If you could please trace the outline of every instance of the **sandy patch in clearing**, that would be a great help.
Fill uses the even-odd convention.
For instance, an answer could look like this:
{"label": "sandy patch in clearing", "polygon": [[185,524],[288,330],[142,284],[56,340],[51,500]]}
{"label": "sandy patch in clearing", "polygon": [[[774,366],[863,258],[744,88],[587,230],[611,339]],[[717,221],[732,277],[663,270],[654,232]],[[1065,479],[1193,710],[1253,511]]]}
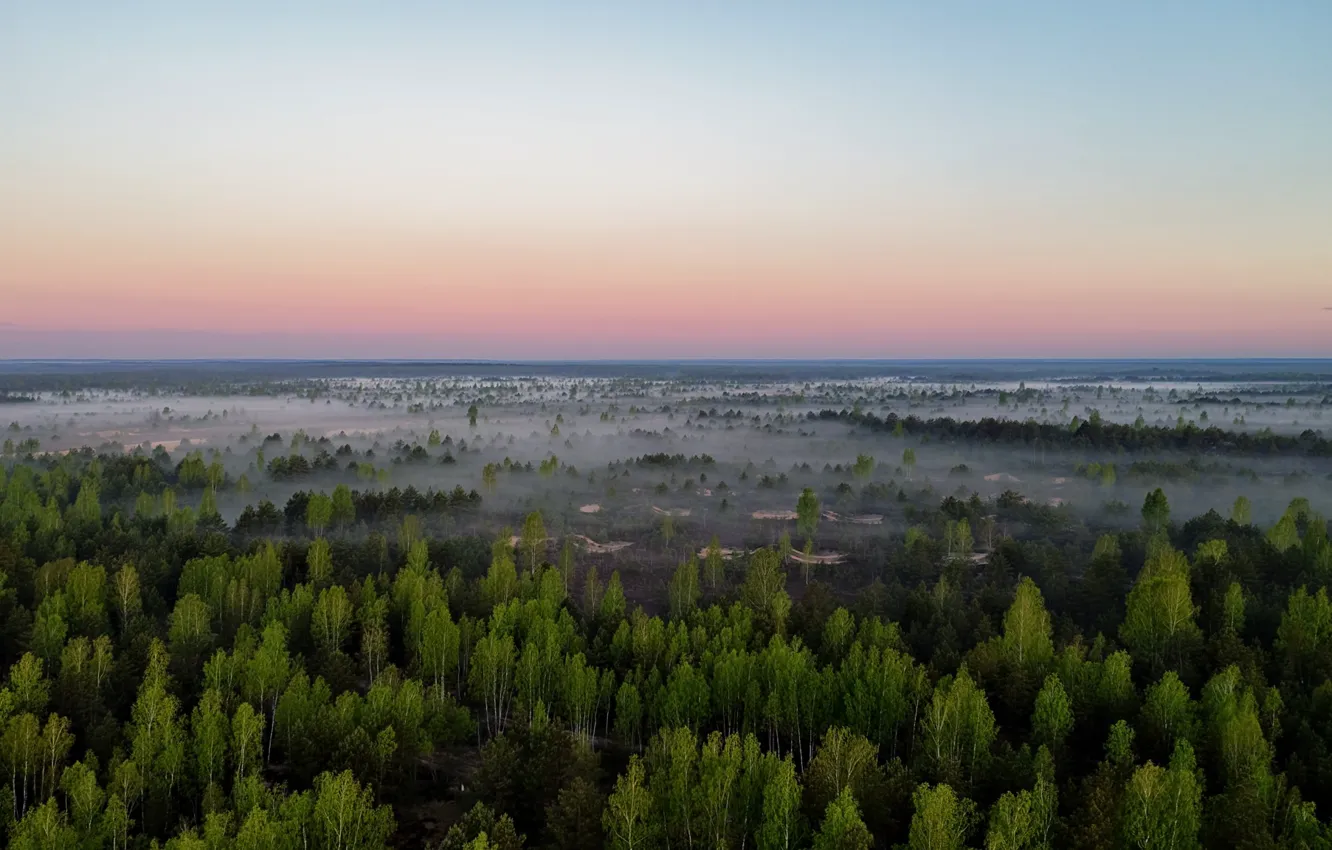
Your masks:
{"label": "sandy patch in clearing", "polygon": [[999,472],[990,474],[984,476],[984,480],[994,482],[1021,483],[1020,479],[1006,472]]}
{"label": "sandy patch in clearing", "polygon": [[[722,557],[727,558],[744,554],[743,550],[722,547],[717,550]],[[710,548],[703,548],[698,551],[698,557],[701,559],[706,558],[710,553]]]}
{"label": "sandy patch in clearing", "polygon": [[[521,541],[521,537],[516,535],[510,536],[510,545],[513,547],[517,547]],[[548,544],[554,541],[554,537],[545,537],[542,542]]]}
{"label": "sandy patch in clearing", "polygon": [[884,516],[875,514],[851,515],[843,516],[831,511],[823,511],[822,518],[831,522],[848,522],[853,524],[866,525],[878,525],[883,523]]}
{"label": "sandy patch in clearing", "polygon": [[606,543],[599,543],[583,535],[571,535],[572,538],[581,542],[589,553],[601,554],[618,552],[633,545],[632,541],[610,541]]}
{"label": "sandy patch in clearing", "polygon": [[592,514],[599,513],[602,509],[600,505],[595,503],[581,506],[579,509],[580,512],[586,514]]}
{"label": "sandy patch in clearing", "polygon": [[841,553],[827,553],[806,555],[802,552],[798,551],[794,551],[789,555],[790,559],[798,563],[807,564],[837,564],[842,563],[846,560],[846,556]]}
{"label": "sandy patch in clearing", "polygon": [[798,519],[796,511],[754,511],[751,515],[753,519],[764,520],[780,520],[789,521]]}

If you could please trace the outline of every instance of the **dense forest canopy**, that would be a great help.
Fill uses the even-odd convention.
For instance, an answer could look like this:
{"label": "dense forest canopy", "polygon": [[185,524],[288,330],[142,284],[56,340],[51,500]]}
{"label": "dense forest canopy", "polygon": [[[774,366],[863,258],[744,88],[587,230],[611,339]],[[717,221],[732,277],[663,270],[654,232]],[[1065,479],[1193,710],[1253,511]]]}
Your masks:
{"label": "dense forest canopy", "polygon": [[[427,380],[346,386],[309,382],[281,432],[239,413],[179,414],[189,395],[154,401],[142,427],[192,435],[128,450],[119,444],[50,449],[52,413],[108,390],[38,391],[7,435],[0,471],[0,832],[15,848],[704,848],[1332,848],[1332,544],[1323,514],[1322,433],[1125,421],[1069,412],[1069,421],[1022,421],[1002,414],[1017,405],[1069,408],[1068,393],[1110,405],[1120,389],[945,388],[899,392],[896,385],[781,387],[781,407],[759,387],[643,383],[633,376],[615,383],[450,384],[446,402]],[[1303,385],[1275,402],[1259,390],[1206,388],[1181,401],[1136,390],[1120,419],[1138,407],[1276,409],[1315,419],[1327,390]],[[420,424],[328,436],[303,409],[333,400]],[[1001,415],[947,417],[934,408],[981,401]],[[1015,474],[972,471],[1016,446]]]}

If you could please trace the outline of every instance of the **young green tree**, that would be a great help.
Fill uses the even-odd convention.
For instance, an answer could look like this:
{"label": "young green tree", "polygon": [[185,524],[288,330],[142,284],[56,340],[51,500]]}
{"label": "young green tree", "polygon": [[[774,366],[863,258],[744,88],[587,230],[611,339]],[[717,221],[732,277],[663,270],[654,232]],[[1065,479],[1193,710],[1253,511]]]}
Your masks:
{"label": "young green tree", "polygon": [[385,846],[395,827],[392,811],[388,806],[376,806],[371,789],[360,786],[349,770],[338,774],[322,773],[314,781],[313,830],[315,846],[337,850],[378,850]]}
{"label": "young green tree", "polygon": [[1055,753],[1061,752],[1065,741],[1074,724],[1074,716],[1069,698],[1061,680],[1057,675],[1053,674],[1046,677],[1044,685],[1037,696],[1032,719],[1032,723],[1035,740]]}
{"label": "young green tree", "polygon": [[802,835],[800,809],[801,789],[792,760],[789,756],[777,762],[763,790],[762,803],[762,822],[757,837],[759,850],[795,850]]}
{"label": "young green tree", "polygon": [[813,538],[817,530],[820,517],[820,502],[813,489],[807,487],[802,490],[796,506],[798,532],[808,540]]}
{"label": "young green tree", "polygon": [[775,631],[780,632],[784,626],[785,619],[790,609],[790,599],[785,590],[786,576],[780,565],[780,556],[770,549],[761,549],[752,555],[744,583],[740,590],[740,600],[759,616],[764,618]]}
{"label": "young green tree", "polygon": [[30,809],[14,827],[8,847],[12,850],[59,850],[77,845],[78,835],[58,806],[56,800],[53,796],[39,806]]}
{"label": "young green tree", "polygon": [[932,787],[927,784],[920,784],[913,795],[914,811],[911,822],[908,844],[909,850],[963,850],[966,839],[972,828],[976,817],[974,803],[963,797],[959,797],[949,785],[941,783]]}
{"label": "young green tree", "polygon": [[1149,557],[1128,596],[1125,620],[1119,634],[1135,657],[1147,661],[1157,673],[1169,667],[1177,670],[1201,639],[1201,632],[1194,619],[1196,611],[1191,595],[1189,563],[1183,555],[1167,546],[1158,550]]}
{"label": "young green tree", "polygon": [[148,664],[131,711],[131,721],[127,730],[133,761],[144,774],[148,788],[154,798],[164,803],[168,800],[186,765],[186,740],[179,713],[179,701],[170,693],[167,672],[168,655],[160,641],[154,640],[150,647]]}
{"label": "young green tree", "polygon": [[190,668],[198,666],[211,650],[214,634],[211,629],[212,612],[206,602],[193,592],[180,596],[169,618],[168,639],[172,656],[181,660]]}
{"label": "young green tree", "polygon": [[649,743],[646,759],[648,769],[648,789],[651,795],[653,816],[667,844],[691,845],[703,830],[695,791],[698,785],[698,747],[695,732],[689,728],[666,726]]}
{"label": "young green tree", "polygon": [[510,553],[508,545],[496,548],[488,572],[481,584],[481,594],[486,605],[490,608],[508,601],[516,594],[518,585],[517,568]]}
{"label": "young green tree", "polygon": [[15,819],[21,819],[28,810],[30,805],[39,798],[38,790],[42,750],[41,745],[41,732],[38,720],[33,714],[24,712],[9,718],[0,743],[0,751],[4,754],[8,772],[12,806],[11,816]]}
{"label": "young green tree", "polygon": [[1251,504],[1247,497],[1241,495],[1236,498],[1231,510],[1231,520],[1237,524],[1242,525],[1247,525],[1251,523]]}
{"label": "young green tree", "polygon": [[1242,585],[1238,582],[1232,582],[1228,585],[1222,604],[1222,633],[1238,637],[1243,632],[1245,616],[1246,598]]}
{"label": "young green tree", "polygon": [[1332,677],[1332,603],[1326,587],[1319,588],[1315,594],[1309,594],[1306,587],[1302,586],[1289,596],[1277,632],[1274,647],[1283,664],[1283,677],[1285,681],[1304,686]]}
{"label": "young green tree", "polygon": [[810,762],[803,776],[807,795],[816,810],[831,804],[842,791],[849,789],[858,800],[868,803],[868,797],[879,779],[878,748],[863,736],[842,727],[833,727],[826,732],[814,757]]}
{"label": "young green tree", "polygon": [[558,567],[564,596],[567,598],[576,576],[577,565],[573,542],[571,538],[566,537],[561,548]]}
{"label": "young green tree", "polygon": [[643,763],[637,755],[631,756],[627,771],[617,779],[614,791],[609,796],[603,816],[603,822],[612,850],[642,850],[649,846],[653,836],[652,799],[646,786]]}
{"label": "young green tree", "polygon": [[934,775],[940,778],[958,780],[971,775],[988,761],[991,747],[997,733],[997,726],[984,692],[977,687],[964,666],[955,677],[942,679],[936,687],[930,704],[921,717],[921,728],[926,757]]}
{"label": "young green tree", "polygon": [[258,772],[262,760],[264,719],[263,715],[255,712],[249,702],[243,702],[238,705],[232,718],[232,738],[231,749],[234,754],[235,773],[237,781]]}
{"label": "young green tree", "polygon": [[306,523],[309,528],[318,537],[322,537],[323,533],[329,526],[332,520],[333,512],[333,504],[331,499],[325,494],[321,492],[312,495],[307,503],[306,516]]}
{"label": "young green tree", "polygon": [[501,734],[506,726],[511,704],[516,658],[513,636],[492,629],[477,642],[472,654],[469,675],[473,697],[483,704],[485,729],[491,737]]}
{"label": "young green tree", "polygon": [[[44,665],[41,659],[30,653],[24,653],[16,663],[11,666],[6,690],[12,699],[11,708],[13,714],[29,713],[34,715],[43,713],[49,703],[51,684],[44,674]],[[10,712],[0,714],[1,721]]]}
{"label": "young green tree", "polygon": [[214,688],[208,688],[191,716],[192,750],[196,781],[204,793],[205,802],[217,801],[221,794],[221,784],[225,776],[227,754],[231,731],[222,703],[220,694]]}
{"label": "young green tree", "polygon": [[597,610],[597,618],[603,624],[612,626],[622,620],[625,614],[627,603],[620,575],[618,570],[613,570],[602,594]]}
{"label": "young green tree", "polygon": [[79,489],[77,497],[69,512],[68,519],[78,527],[95,530],[101,527],[102,515],[100,500],[100,487],[95,479],[89,477],[84,479]]}
{"label": "young green tree", "polygon": [[461,631],[452,619],[447,604],[438,604],[426,614],[422,630],[420,657],[421,673],[433,682],[438,699],[444,700],[459,664],[461,648]]}
{"label": "young green tree", "polygon": [[122,634],[134,617],[138,616],[141,610],[141,598],[138,574],[133,565],[126,564],[116,573],[112,581],[112,596]]}
{"label": "young green tree", "polygon": [[331,518],[333,522],[340,530],[344,530],[356,520],[356,509],[350,488],[345,484],[338,484],[333,491],[331,502]]}
{"label": "young green tree", "polygon": [[913,448],[909,447],[903,450],[902,461],[903,467],[906,469],[908,481],[912,480],[914,470],[917,460],[916,453]]}
{"label": "young green tree", "polygon": [[308,582],[315,588],[326,587],[331,580],[333,568],[330,545],[325,538],[319,537],[307,549],[306,561]]}
{"label": "young green tree", "polygon": [[714,534],[707,548],[704,563],[704,570],[709,586],[714,590],[724,577],[724,561],[718,536]]}
{"label": "young green tree", "polygon": [[858,454],[852,468],[854,476],[861,479],[868,479],[873,473],[875,466],[875,459],[872,455],[864,454]]}
{"label": "young green tree", "polygon": [[1052,628],[1050,616],[1046,609],[1041,591],[1029,577],[1024,577],[1019,583],[1012,603],[1005,614],[1001,645],[1005,658],[1016,670],[1041,671],[1049,664],[1053,656]]}
{"label": "young green tree", "polygon": [[596,566],[590,566],[584,577],[582,612],[584,617],[590,620],[596,617],[600,607],[604,590],[599,578]]}
{"label": "young green tree", "polygon": [[1147,689],[1142,710],[1142,723],[1149,745],[1153,745],[1158,754],[1170,753],[1180,740],[1191,741],[1196,735],[1196,707],[1187,688],[1174,671],[1167,671],[1160,680]]}
{"label": "young green tree", "polygon": [[951,558],[964,561],[971,553],[974,543],[969,520],[964,517],[952,522],[947,523],[945,530],[945,544],[948,556]]}
{"label": "young green tree", "polygon": [[677,567],[669,587],[669,606],[672,619],[684,619],[695,610],[701,594],[699,587],[699,564],[696,556],[692,556]]}
{"label": "young green tree", "polygon": [[97,780],[97,758],[90,752],[83,760],[64,769],[59,785],[68,803],[68,811],[71,823],[79,835],[82,842],[92,843],[97,836],[97,821],[102,812],[105,795]]}
{"label": "young green tree", "polygon": [[1149,850],[1190,850],[1197,847],[1201,816],[1201,786],[1198,779],[1193,750],[1189,742],[1181,740],[1176,746],[1168,770],[1149,762],[1136,770],[1127,784],[1124,806],[1123,823],[1124,836],[1129,846]]}
{"label": "young green tree", "polygon": [[323,653],[340,653],[349,634],[353,617],[353,608],[344,588],[339,585],[331,585],[320,592],[314,607],[311,619],[311,629],[317,646]]}
{"label": "young green tree", "polygon": [[265,627],[259,648],[249,661],[245,673],[245,690],[250,699],[254,700],[259,707],[259,711],[267,714],[268,741],[264,753],[265,762],[270,760],[277,703],[291,675],[291,660],[287,648],[287,635],[285,627],[280,623],[274,622]]}
{"label": "young green tree", "polygon": [[520,540],[520,548],[524,555],[529,567],[529,575],[535,576],[539,557],[544,555],[547,535],[540,511],[533,511],[526,516]]}
{"label": "young green tree", "polygon": [[1170,511],[1169,503],[1162,489],[1158,487],[1149,493],[1145,498],[1141,511],[1144,527],[1149,534],[1153,534],[1165,528],[1169,521]]}
{"label": "young green tree", "polygon": [[1041,749],[1037,756],[1037,777],[1033,789],[1005,793],[992,805],[985,846],[987,850],[1048,850],[1052,847],[1051,837],[1057,814],[1057,792],[1054,782],[1053,763],[1048,751]]}
{"label": "young green tree", "polygon": [[815,834],[812,846],[814,850],[868,850],[873,844],[873,838],[862,820],[859,807],[849,789],[844,789],[827,807],[819,831]]}
{"label": "young green tree", "polygon": [[668,552],[670,544],[676,535],[676,530],[674,518],[671,514],[664,514],[661,519],[661,525],[660,530],[664,546]]}

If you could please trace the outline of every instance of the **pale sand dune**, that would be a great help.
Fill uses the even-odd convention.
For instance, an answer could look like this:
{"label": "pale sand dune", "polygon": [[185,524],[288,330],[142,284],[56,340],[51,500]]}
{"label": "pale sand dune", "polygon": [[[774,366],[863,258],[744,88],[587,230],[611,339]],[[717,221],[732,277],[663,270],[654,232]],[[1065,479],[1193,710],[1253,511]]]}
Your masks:
{"label": "pale sand dune", "polygon": [[[722,547],[718,550],[722,557],[727,558],[744,554],[743,550]],[[708,557],[709,551],[706,547],[698,551],[698,556],[700,559]]]}
{"label": "pale sand dune", "polygon": [[675,517],[689,517],[692,513],[691,509],[684,508],[664,509],[653,505],[652,510],[657,514]]}
{"label": "pale sand dune", "polygon": [[791,560],[804,564],[837,564],[846,561],[846,555],[839,553],[825,553],[806,555],[802,552],[798,551],[793,551],[789,556]]}
{"label": "pale sand dune", "polygon": [[884,518],[882,515],[874,514],[852,515],[843,516],[832,511],[823,511],[821,517],[830,522],[848,522],[853,524],[866,525],[878,525],[882,523]]}
{"label": "pale sand dune", "polygon": [[[510,536],[510,546],[516,547],[521,541],[521,537],[517,535]],[[549,543],[554,542],[555,538],[551,537],[546,537],[542,542]]]}
{"label": "pale sand dune", "polygon": [[589,553],[597,553],[601,554],[618,552],[633,545],[632,541],[611,541],[603,544],[582,535],[571,535],[572,538],[581,542]]}

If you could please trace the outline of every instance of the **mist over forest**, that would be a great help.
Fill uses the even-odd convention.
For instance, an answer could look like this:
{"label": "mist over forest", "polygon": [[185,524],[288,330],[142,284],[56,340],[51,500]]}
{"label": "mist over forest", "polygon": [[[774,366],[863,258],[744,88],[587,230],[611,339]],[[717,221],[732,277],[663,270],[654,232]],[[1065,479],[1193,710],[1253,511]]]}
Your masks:
{"label": "mist over forest", "polygon": [[577,847],[1329,847],[1332,803],[1332,552],[1326,521],[1332,482],[1332,362],[1234,361],[489,363],[240,361],[153,363],[11,361],[0,366],[0,713],[9,847]]}

